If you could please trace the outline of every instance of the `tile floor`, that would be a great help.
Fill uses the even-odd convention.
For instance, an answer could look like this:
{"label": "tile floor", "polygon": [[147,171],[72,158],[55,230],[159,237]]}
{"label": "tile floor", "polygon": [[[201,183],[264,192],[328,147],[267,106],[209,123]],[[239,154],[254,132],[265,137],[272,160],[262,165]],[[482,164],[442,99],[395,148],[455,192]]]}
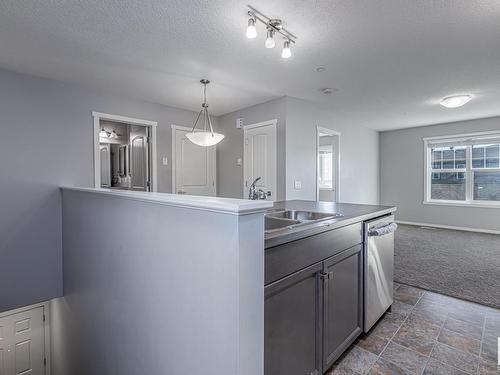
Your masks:
{"label": "tile floor", "polygon": [[361,336],[327,373],[328,375],[345,374],[359,375],[366,374],[434,374],[439,375],[458,374],[493,374],[500,375],[500,367],[497,367],[497,339],[500,335],[500,310],[495,309],[419,289],[409,286],[395,283],[394,297],[395,301],[390,312],[386,313],[368,334]]}

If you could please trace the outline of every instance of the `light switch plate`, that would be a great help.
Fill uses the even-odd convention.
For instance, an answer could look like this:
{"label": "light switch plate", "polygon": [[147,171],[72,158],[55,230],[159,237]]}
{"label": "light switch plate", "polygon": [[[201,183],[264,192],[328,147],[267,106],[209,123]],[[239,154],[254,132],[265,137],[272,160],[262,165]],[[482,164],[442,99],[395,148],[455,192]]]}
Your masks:
{"label": "light switch plate", "polygon": [[236,163],[237,166],[241,166],[242,164],[242,158],[237,158]]}
{"label": "light switch plate", "polygon": [[303,188],[302,187],[301,181],[295,180],[294,183],[294,188],[298,190]]}
{"label": "light switch plate", "polygon": [[167,157],[163,157],[162,160],[162,164],[165,166],[169,165],[168,164],[168,159]]}

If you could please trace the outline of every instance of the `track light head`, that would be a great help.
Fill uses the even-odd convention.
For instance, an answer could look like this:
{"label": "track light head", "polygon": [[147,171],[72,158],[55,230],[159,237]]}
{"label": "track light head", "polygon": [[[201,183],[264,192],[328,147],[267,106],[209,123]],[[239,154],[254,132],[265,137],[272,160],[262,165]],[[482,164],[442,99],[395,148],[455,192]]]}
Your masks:
{"label": "track light head", "polygon": [[246,37],[250,39],[253,39],[257,37],[257,32],[255,24],[255,19],[256,18],[252,17],[248,19],[248,23],[246,31]]}
{"label": "track light head", "polygon": [[267,31],[267,37],[265,43],[265,47],[268,48],[274,48],[275,46],[274,34],[274,30],[273,29],[269,27]]}
{"label": "track light head", "polygon": [[282,58],[286,59],[290,58],[292,54],[291,52],[290,45],[290,41],[288,40],[286,40],[283,45],[283,47],[281,55]]}

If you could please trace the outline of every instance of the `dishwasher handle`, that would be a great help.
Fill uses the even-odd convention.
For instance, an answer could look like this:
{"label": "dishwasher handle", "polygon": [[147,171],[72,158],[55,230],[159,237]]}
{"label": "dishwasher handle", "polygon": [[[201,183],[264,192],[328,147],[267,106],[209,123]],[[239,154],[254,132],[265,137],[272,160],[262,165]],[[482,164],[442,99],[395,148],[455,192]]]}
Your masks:
{"label": "dishwasher handle", "polygon": [[395,222],[390,222],[392,223],[388,223],[381,226],[377,226],[369,229],[368,231],[368,235],[369,237],[376,236],[381,236],[389,234],[395,232],[398,226]]}

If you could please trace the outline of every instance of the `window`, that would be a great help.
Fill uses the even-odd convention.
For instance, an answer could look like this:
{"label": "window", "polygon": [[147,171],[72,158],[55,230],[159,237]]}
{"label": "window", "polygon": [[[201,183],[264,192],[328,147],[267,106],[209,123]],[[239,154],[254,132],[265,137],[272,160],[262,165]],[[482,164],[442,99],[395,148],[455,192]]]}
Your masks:
{"label": "window", "polygon": [[429,203],[480,206],[500,206],[500,133],[488,132],[446,138],[440,137],[424,139],[426,156],[426,172],[425,177],[426,181],[425,202]]}

